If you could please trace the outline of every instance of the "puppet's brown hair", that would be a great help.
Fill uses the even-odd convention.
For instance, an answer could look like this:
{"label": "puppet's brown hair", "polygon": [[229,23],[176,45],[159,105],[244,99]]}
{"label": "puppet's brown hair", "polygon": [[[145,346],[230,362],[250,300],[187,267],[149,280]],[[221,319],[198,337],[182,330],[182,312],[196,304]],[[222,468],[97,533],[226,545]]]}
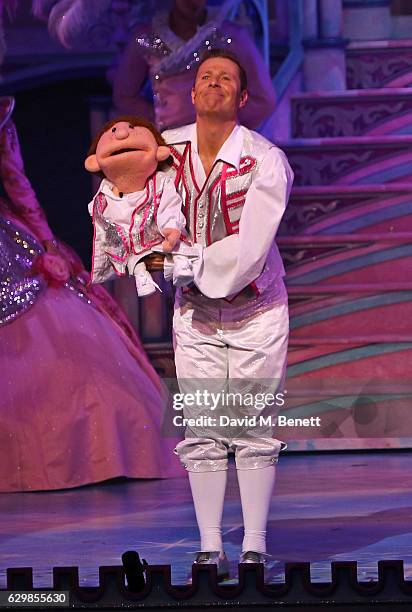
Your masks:
{"label": "puppet's brown hair", "polygon": [[[135,127],[143,127],[148,129],[153,135],[156,141],[159,146],[167,146],[165,141],[155,126],[149,121],[141,117],[130,115],[122,115],[107,122],[99,131],[94,138],[89,148],[87,156],[93,155],[96,153],[97,145],[102,135],[111,128],[118,122],[126,122]],[[158,164],[157,170],[163,170],[168,168],[172,162],[172,156]]]}

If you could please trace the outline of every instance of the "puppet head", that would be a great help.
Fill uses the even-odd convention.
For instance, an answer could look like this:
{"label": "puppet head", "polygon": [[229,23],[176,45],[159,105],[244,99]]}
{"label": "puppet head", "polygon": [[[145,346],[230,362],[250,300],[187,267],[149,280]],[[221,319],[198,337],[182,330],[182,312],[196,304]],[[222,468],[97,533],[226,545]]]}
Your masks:
{"label": "puppet head", "polygon": [[162,164],[170,155],[170,151],[160,134],[152,124],[144,119],[132,116],[122,116],[108,122],[100,131],[95,138],[89,150],[88,156],[85,161],[85,166],[88,171],[101,174],[114,184],[118,190],[127,193],[141,190],[145,187],[147,179],[157,170],[162,168]]}

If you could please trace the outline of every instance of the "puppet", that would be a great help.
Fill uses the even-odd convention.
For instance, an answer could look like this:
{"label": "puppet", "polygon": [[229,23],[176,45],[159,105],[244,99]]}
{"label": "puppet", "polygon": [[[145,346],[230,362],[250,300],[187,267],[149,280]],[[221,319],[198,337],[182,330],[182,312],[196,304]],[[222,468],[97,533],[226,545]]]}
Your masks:
{"label": "puppet", "polygon": [[11,117],[14,99],[0,96],[0,186],[5,195],[0,197],[0,433],[1,444],[0,492],[66,489],[121,476],[133,478],[162,478],[180,476],[180,467],[169,457],[174,441],[162,435],[163,419],[161,381],[150,364],[137,336],[125,315],[103,287],[98,285],[87,286],[89,276],[76,254],[56,238],[47,221],[46,216],[25,173],[17,131]]}
{"label": "puppet", "polygon": [[179,249],[179,239],[187,223],[180,207],[182,202],[175,188],[173,180],[164,170],[170,156],[170,151],[160,134],[152,124],[144,119],[131,116],[122,116],[108,122],[99,132],[91,145],[85,166],[88,171],[99,174],[103,179],[96,195],[89,205],[94,227],[92,282],[103,282],[117,275],[123,276],[128,272],[135,277],[137,292],[140,297],[151,295],[159,288],[146,267],[144,258],[153,251],[173,252],[173,283],[177,286],[184,286],[193,280],[192,262]]}

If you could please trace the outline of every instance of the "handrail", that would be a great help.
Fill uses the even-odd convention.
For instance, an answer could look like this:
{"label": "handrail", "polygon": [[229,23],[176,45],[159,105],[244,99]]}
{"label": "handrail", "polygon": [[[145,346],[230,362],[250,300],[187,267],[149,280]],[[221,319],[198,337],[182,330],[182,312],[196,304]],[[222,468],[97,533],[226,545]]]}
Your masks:
{"label": "handrail", "polygon": [[279,101],[285,92],[289,84],[299,69],[303,60],[304,54],[302,45],[303,23],[303,4],[302,0],[296,0],[288,4],[289,18],[289,45],[290,51],[279,69],[272,80]]}
{"label": "handrail", "polygon": [[[247,2],[249,1],[253,6],[258,14],[262,31],[262,40],[257,41],[265,63],[269,67],[270,63],[269,50],[269,38],[268,15],[267,0],[233,0],[227,0],[228,9],[227,14],[227,19],[235,20],[239,8],[243,1]],[[221,8],[225,11],[225,3]]]}
{"label": "handrail", "polygon": [[[294,0],[288,3],[289,41],[289,52],[279,69],[273,77],[272,81],[276,94],[277,100],[277,104],[275,109],[271,116],[267,118],[260,127],[259,131],[273,141],[274,135],[274,128],[278,139],[280,133],[284,137],[290,137],[290,109],[288,105],[288,91],[295,88],[294,79],[299,73],[304,57],[304,51],[302,43],[303,33],[303,4],[304,0]],[[283,126],[279,132],[277,131],[276,122],[280,120]]]}
{"label": "handrail", "polygon": [[304,54],[302,48],[292,49],[287,56],[281,66],[272,80],[277,96],[278,103],[283,96],[288,86],[298,71],[302,63]]}
{"label": "handrail", "polygon": [[261,51],[265,62],[268,67],[270,66],[269,39],[268,15],[267,0],[250,0],[253,5],[258,13],[260,20],[262,31]]}

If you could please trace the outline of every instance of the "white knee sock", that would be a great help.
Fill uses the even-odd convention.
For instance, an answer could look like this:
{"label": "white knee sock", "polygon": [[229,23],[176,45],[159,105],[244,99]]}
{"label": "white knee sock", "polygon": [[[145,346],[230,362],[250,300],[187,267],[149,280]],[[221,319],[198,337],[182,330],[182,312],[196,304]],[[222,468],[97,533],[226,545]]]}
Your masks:
{"label": "white knee sock", "polygon": [[221,528],[224,498],[227,478],[227,470],[213,472],[189,472],[189,478],[194,504],[197,521],[200,533],[201,542],[200,551],[223,551]]}
{"label": "white knee sock", "polygon": [[242,547],[242,551],[266,552],[266,534],[267,522],[270,504],[275,478],[275,466],[271,465],[263,468],[244,470],[237,470],[244,524],[244,537]]}

